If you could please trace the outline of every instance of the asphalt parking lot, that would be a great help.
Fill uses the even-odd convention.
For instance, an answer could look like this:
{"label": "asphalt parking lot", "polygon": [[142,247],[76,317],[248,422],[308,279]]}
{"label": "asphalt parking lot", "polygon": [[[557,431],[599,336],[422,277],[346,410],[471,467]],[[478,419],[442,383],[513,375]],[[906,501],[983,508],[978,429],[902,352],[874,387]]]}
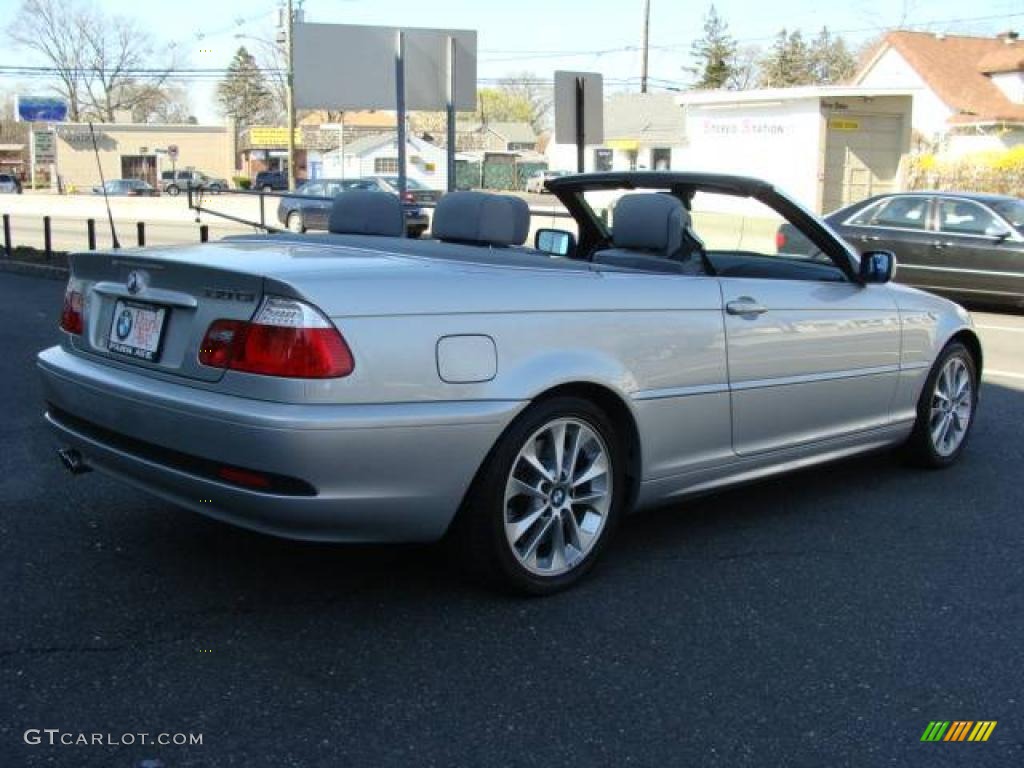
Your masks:
{"label": "asphalt parking lot", "polygon": [[[773,480],[629,519],[603,566],[579,589],[543,601],[501,598],[463,582],[436,547],[341,547],[280,542],[210,522],[93,473],[73,480],[58,464],[43,421],[33,355],[54,340],[63,284],[0,273],[0,368],[3,374],[0,485],[0,766],[132,766],[157,758],[163,766],[475,765],[800,766],[1007,766],[1024,764],[1024,484],[1024,315],[977,313],[988,356],[978,421],[963,462],[942,473],[909,470],[882,453]],[[201,747],[26,745],[25,730],[49,728],[68,733],[202,733]],[[919,738],[931,720],[998,720],[987,743],[922,743]]]}

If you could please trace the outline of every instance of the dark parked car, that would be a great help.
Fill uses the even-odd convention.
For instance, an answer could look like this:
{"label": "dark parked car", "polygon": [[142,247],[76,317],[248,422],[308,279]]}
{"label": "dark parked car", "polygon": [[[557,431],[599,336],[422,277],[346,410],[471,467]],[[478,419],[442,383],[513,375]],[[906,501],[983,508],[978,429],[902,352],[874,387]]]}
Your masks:
{"label": "dark parked car", "polygon": [[[354,179],[319,179],[306,182],[296,190],[296,194],[315,198],[286,196],[281,198],[278,209],[278,220],[291,231],[300,233],[309,230],[326,230],[332,202],[337,195],[353,189],[380,191],[397,194],[397,177],[383,177],[379,176]],[[404,197],[406,232],[409,237],[419,237],[429,228],[429,218],[422,208],[417,207],[416,203],[435,202],[441,194],[413,180],[407,180],[407,191]],[[394,178],[394,187],[388,180]]]}
{"label": "dark parked car", "polygon": [[99,186],[91,188],[94,194],[105,194],[109,196],[159,196],[159,191],[143,180],[137,179],[113,179],[106,182],[102,187]]}
{"label": "dark parked car", "polygon": [[252,188],[259,191],[288,191],[288,178],[286,173],[278,171],[263,171],[257,173],[252,185]]}
{"label": "dark parked car", "polygon": [[229,188],[227,180],[213,177],[194,169],[187,170],[165,171],[161,173],[160,187],[163,192],[171,196],[175,196],[179,194],[190,186],[194,189],[207,190],[214,193],[218,193]]}
{"label": "dark parked car", "polygon": [[[824,217],[827,223],[859,252],[885,250],[894,252],[897,257],[896,281],[960,299],[1003,304],[1024,308],[1024,200],[1012,197],[977,193],[931,192],[910,192],[876,196],[836,211]],[[778,229],[777,244],[780,252],[812,255],[816,248],[787,224]]]}
{"label": "dark parked car", "polygon": [[22,194],[22,186],[19,178],[12,174],[0,174],[0,193],[9,193]]}

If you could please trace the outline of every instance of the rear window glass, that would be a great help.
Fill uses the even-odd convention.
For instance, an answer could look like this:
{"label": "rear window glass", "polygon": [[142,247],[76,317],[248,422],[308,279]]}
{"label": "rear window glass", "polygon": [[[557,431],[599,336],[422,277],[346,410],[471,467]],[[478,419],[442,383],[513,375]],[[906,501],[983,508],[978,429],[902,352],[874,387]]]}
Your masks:
{"label": "rear window glass", "polygon": [[1024,201],[1018,200],[1006,200],[992,203],[992,207],[1013,226],[1018,229],[1024,229]]}

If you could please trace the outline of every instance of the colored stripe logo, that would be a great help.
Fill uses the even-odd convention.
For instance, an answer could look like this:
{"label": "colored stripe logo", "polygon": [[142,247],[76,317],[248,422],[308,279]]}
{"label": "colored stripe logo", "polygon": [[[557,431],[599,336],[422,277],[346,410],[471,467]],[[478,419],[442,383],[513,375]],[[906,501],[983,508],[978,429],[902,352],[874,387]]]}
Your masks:
{"label": "colored stripe logo", "polygon": [[919,741],[926,742],[949,741],[961,742],[966,741],[977,742],[988,741],[998,721],[930,721]]}

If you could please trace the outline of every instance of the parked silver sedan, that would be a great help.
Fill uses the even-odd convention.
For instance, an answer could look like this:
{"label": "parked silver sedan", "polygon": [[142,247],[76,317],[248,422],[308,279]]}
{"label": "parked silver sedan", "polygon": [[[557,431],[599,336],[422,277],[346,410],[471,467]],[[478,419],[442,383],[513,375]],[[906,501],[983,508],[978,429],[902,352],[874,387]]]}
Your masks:
{"label": "parked silver sedan", "polygon": [[[602,555],[625,512],[892,445],[920,466],[948,467],[964,450],[976,410],[982,351],[966,311],[946,300],[889,282],[895,265],[889,252],[854,254],[821,222],[764,181],[729,176],[648,172],[581,175],[551,180],[548,186],[573,215],[576,231],[539,230],[533,248],[523,246],[530,226],[528,206],[518,198],[472,192],[449,193],[437,204],[430,241],[406,240],[400,203],[392,194],[353,192],[337,197],[327,233],[237,237],[213,244],[73,254],[61,322],[61,343],[39,354],[48,420],[60,438],[60,458],[75,473],[97,468],[182,506],[236,525],[290,538],[335,541],[427,541],[449,536],[474,572],[515,591],[545,594],[577,582]],[[782,220],[798,228],[816,248],[793,256],[777,248],[775,235]]]}

